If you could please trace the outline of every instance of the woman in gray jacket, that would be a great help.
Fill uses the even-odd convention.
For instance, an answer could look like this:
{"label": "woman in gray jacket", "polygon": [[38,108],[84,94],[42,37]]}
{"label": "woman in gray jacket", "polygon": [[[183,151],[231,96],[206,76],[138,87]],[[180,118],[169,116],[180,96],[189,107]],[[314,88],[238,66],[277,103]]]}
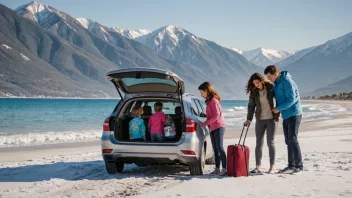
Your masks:
{"label": "woman in gray jacket", "polygon": [[264,135],[265,131],[267,131],[267,144],[269,148],[270,164],[270,168],[267,173],[271,174],[275,174],[275,148],[274,141],[276,129],[276,124],[274,123],[279,121],[280,114],[276,114],[271,111],[274,107],[274,85],[269,81],[265,80],[263,76],[258,73],[254,73],[250,78],[246,87],[246,91],[249,96],[248,109],[247,116],[247,120],[243,125],[248,126],[251,122],[255,113],[256,121],[255,127],[256,141],[255,155],[256,161],[256,168],[250,172],[256,174],[261,174],[260,166],[261,166],[262,151]]}

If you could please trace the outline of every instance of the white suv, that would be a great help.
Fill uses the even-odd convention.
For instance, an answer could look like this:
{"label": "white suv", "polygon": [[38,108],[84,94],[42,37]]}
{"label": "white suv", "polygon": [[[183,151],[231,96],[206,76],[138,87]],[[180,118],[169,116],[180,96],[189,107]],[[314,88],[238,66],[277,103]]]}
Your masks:
{"label": "white suv", "polygon": [[[151,164],[182,164],[190,166],[190,171],[191,175],[202,175],[204,172],[204,167],[205,163],[214,164],[214,156],[210,138],[209,129],[200,127],[199,123],[205,120],[205,114],[204,101],[197,98],[190,94],[184,94],[184,81],[174,73],[158,69],[142,68],[133,68],[113,71],[106,74],[108,79],[114,84],[121,97],[121,99],[111,114],[104,122],[101,141],[102,153],[105,163],[107,172],[110,174],[122,173],[124,165],[134,163],[139,166],[145,166]],[[129,122],[132,118],[130,115],[131,109],[135,106],[143,107],[144,113],[142,116],[146,126],[148,126],[149,117],[154,113],[153,104],[158,101],[162,102],[164,107],[163,112],[172,117],[175,123],[177,137],[160,142],[155,142],[150,140],[150,133],[147,127],[146,134],[146,140],[129,140]],[[122,90],[124,97],[120,94]]]}

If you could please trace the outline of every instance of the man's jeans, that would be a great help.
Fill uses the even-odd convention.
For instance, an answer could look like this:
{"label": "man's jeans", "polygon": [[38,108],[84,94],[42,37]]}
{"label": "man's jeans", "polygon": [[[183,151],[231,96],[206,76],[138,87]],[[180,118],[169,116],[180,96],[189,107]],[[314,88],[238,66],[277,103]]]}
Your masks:
{"label": "man's jeans", "polygon": [[287,146],[288,154],[288,167],[293,167],[298,168],[302,170],[303,169],[303,165],[301,151],[300,146],[298,140],[298,132],[302,117],[302,115],[297,115],[299,116],[294,116],[284,120],[283,123],[283,127],[285,139],[285,142]]}

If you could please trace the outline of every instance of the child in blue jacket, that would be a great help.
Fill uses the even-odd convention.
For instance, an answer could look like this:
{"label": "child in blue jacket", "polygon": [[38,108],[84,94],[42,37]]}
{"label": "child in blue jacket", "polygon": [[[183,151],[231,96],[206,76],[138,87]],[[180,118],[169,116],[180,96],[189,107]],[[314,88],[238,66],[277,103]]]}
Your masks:
{"label": "child in blue jacket", "polygon": [[141,117],[142,113],[143,115],[143,111],[142,107],[134,107],[132,110],[131,114],[134,118],[130,121],[129,126],[130,141],[131,140],[146,140],[145,131],[146,131],[146,127],[144,121]]}

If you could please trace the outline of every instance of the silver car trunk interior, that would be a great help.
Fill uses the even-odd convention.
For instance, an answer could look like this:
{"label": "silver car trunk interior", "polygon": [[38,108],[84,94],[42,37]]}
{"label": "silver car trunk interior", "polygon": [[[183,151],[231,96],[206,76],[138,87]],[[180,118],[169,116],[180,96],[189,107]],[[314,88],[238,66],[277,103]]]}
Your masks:
{"label": "silver car trunk interior", "polygon": [[175,123],[176,131],[176,137],[174,138],[165,140],[164,142],[178,142],[182,136],[182,132],[184,131],[185,127],[185,119],[180,102],[174,99],[160,98],[134,98],[136,99],[126,101],[119,115],[117,116],[114,128],[114,136],[117,141],[128,142],[133,142],[138,140],[129,140],[129,123],[133,118],[130,113],[133,106],[139,106],[143,108],[143,112],[142,118],[146,127],[146,142],[151,142],[150,132],[148,128],[149,119],[153,112],[154,106],[150,105],[157,101],[164,103],[177,104],[171,108],[163,106],[166,110],[165,114],[171,116]]}

